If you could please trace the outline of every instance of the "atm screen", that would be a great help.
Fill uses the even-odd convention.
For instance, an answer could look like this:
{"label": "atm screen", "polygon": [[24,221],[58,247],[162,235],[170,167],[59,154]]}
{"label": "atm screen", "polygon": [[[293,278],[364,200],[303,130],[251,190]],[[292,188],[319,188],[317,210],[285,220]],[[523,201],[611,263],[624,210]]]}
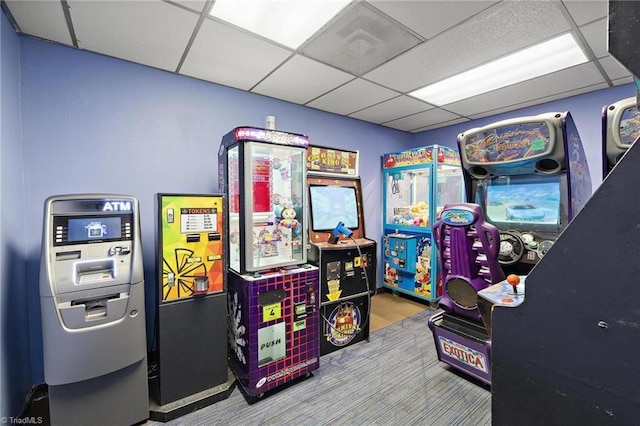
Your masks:
{"label": "atm screen", "polygon": [[112,239],[116,239],[121,238],[121,229],[122,231],[121,217],[84,217],[80,218],[70,218],[68,221],[68,231],[67,242],[73,242]]}
{"label": "atm screen", "polygon": [[310,185],[311,214],[312,230],[317,232],[322,231],[333,230],[340,221],[344,222],[345,226],[352,230],[359,228],[358,207],[356,196],[356,189],[353,187],[328,185]]}

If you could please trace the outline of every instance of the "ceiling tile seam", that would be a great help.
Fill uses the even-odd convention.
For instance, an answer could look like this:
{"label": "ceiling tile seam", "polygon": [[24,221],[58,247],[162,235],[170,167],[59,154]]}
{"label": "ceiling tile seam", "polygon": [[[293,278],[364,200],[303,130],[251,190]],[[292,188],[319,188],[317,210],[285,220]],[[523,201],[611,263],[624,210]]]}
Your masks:
{"label": "ceiling tile seam", "polygon": [[[207,3],[209,2],[205,2],[205,6],[204,6],[202,11],[199,11],[196,9],[189,8],[189,7],[179,3],[169,0],[160,0],[163,2],[169,5],[174,6],[183,10],[193,13],[200,14],[205,11],[209,11],[210,9],[210,4]],[[211,3],[214,0],[210,0]]]}
{"label": "ceiling tile seam", "polygon": [[69,33],[74,47],[77,48],[79,47],[78,42],[74,28],[70,12],[70,7],[67,0],[61,0],[61,4],[63,12]]}
{"label": "ceiling tile seam", "polygon": [[590,62],[594,64],[606,82],[609,87],[613,87],[613,83],[602,66],[597,59],[598,59],[578,26],[563,1],[560,1],[559,8],[563,16],[569,24],[572,32],[576,38],[581,48],[586,55]]}
{"label": "ceiling tile seam", "polygon": [[[384,125],[401,119],[405,119],[429,111],[439,110],[447,112],[453,114],[457,116],[458,117],[453,119],[456,120],[462,118],[469,118],[453,111],[440,107],[434,107],[434,108],[410,114],[407,115],[403,117],[390,120],[380,123],[380,124]],[[446,120],[449,121],[451,120]]]}
{"label": "ceiling tile seam", "polygon": [[9,9],[5,1],[1,1],[0,6],[5,15],[10,23],[14,29],[15,32],[20,34],[24,34],[22,30],[20,28],[18,24],[13,15]]}
{"label": "ceiling tile seam", "polygon": [[354,78],[347,81],[342,84],[339,85],[308,101],[300,105],[306,106],[310,103],[315,101],[324,96],[329,94],[342,87],[356,80],[357,80],[358,77],[354,77]]}
{"label": "ceiling tile seam", "polygon": [[[447,123],[452,123],[456,121],[460,120],[460,118],[455,118],[453,119],[431,124],[427,126],[423,126],[411,129],[409,132],[415,132],[426,131],[427,129],[431,130],[434,126],[440,126],[437,128],[443,127],[447,127]],[[470,121],[472,121],[471,120],[465,117],[461,117]],[[420,129],[425,129],[423,130]]]}
{"label": "ceiling tile seam", "polygon": [[[581,26],[586,26],[598,21],[604,18],[606,19],[607,17],[606,13],[605,15],[583,23],[582,24]],[[563,5],[566,9],[566,7],[565,3],[567,3],[567,0],[560,0],[560,1]],[[567,11],[570,15],[570,13],[567,8]],[[601,1],[603,0],[594,0],[597,1]],[[605,0],[603,1],[608,1],[609,0]],[[573,16],[572,19],[573,21]]]}
{"label": "ceiling tile seam", "polygon": [[277,66],[270,71],[257,82],[246,91],[252,92],[257,86],[263,82],[279,69],[296,56],[296,52],[292,52],[288,57]]}
{"label": "ceiling tile seam", "polygon": [[[199,32],[206,16],[209,12],[213,3],[213,0],[207,0],[203,9],[195,25],[192,33],[190,39],[189,39],[177,66],[174,73],[180,73],[180,71]],[[193,10],[189,9],[190,14],[195,12]]]}
{"label": "ceiling tile seam", "polygon": [[[205,19],[238,31],[257,39],[261,40],[277,47],[287,50],[291,52],[295,52],[293,49],[261,35],[250,31],[242,27],[226,21],[216,17],[209,14],[210,9],[205,8],[205,9],[202,13]],[[207,0],[210,1],[213,3],[213,0]]]}
{"label": "ceiling tile seam", "polygon": [[[371,108],[389,101],[399,98],[403,96],[403,94],[399,93],[398,96],[395,96],[391,98],[369,105],[368,106],[352,112],[345,115],[349,116],[353,115]],[[391,120],[385,121],[387,122],[394,121],[399,119],[406,118],[408,115],[406,116],[402,116]],[[430,106],[426,104],[425,105],[427,109],[419,111],[418,113],[424,112],[432,109],[434,108],[428,108]],[[413,115],[414,113],[410,114],[409,115]],[[356,118],[358,117],[354,117],[352,118]],[[397,91],[394,92],[398,93]]]}

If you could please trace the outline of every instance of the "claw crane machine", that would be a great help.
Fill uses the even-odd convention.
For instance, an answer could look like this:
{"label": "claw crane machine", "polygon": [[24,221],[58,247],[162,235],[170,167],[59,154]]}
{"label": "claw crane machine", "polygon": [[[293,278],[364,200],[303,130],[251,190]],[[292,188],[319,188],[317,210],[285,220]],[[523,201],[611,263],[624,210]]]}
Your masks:
{"label": "claw crane machine", "polygon": [[460,202],[464,201],[464,184],[459,154],[457,150],[437,145],[433,145],[400,152],[384,154],[382,159],[383,179],[383,267],[383,286],[393,291],[409,295],[427,301],[435,307],[442,294],[442,278],[437,259],[437,248],[433,240],[432,227],[438,219],[445,204]]}
{"label": "claw crane machine", "polygon": [[319,273],[317,267],[307,264],[307,236],[306,153],[308,138],[304,135],[252,127],[239,127],[224,135],[218,155],[220,192],[227,193],[229,241],[228,301],[229,307],[228,329],[230,350],[229,363],[240,387],[249,401],[261,398],[267,392],[295,379],[310,375],[319,365]]}

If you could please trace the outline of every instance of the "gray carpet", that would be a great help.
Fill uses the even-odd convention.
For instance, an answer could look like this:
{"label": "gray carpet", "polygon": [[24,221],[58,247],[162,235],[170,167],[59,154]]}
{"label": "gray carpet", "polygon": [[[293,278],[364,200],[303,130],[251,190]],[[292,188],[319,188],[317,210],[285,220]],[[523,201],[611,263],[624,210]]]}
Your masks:
{"label": "gray carpet", "polygon": [[148,424],[161,425],[315,425],[491,425],[491,393],[487,387],[472,379],[461,375],[437,359],[432,333],[426,323],[434,311],[426,310],[411,317],[372,333],[369,342],[362,342],[321,357],[319,369],[313,372],[313,376],[283,389],[251,405],[247,403],[239,389],[235,389],[229,398],[207,407],[166,423],[149,422]]}

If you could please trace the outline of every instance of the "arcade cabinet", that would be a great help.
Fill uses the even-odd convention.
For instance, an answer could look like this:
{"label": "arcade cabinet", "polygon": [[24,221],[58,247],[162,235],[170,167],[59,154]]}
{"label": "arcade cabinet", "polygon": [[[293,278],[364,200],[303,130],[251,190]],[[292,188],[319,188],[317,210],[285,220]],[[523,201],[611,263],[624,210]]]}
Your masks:
{"label": "arcade cabinet", "polygon": [[458,140],[467,193],[467,201],[481,205],[486,220],[500,229],[500,249],[498,258],[505,274],[526,275],[548,250],[561,232],[586,203],[592,192],[589,170],[579,134],[569,112],[558,113],[554,112],[539,115],[505,120],[479,128],[471,129],[459,135]]}
{"label": "arcade cabinet", "polygon": [[131,196],[104,194],[80,194],[48,197],[44,207],[44,229],[40,276],[40,292],[42,319],[45,381],[48,385],[50,420],[52,425],[122,424],[127,425],[139,423],[149,418],[144,285],[138,201]]}
{"label": "arcade cabinet", "polygon": [[437,249],[433,241],[433,227],[446,203],[464,202],[464,185],[458,152],[450,148],[434,145],[400,152],[384,154],[382,159],[383,183],[383,286],[393,291],[409,295],[429,302],[434,308],[442,295],[442,272],[439,268],[437,258]]}
{"label": "arcade cabinet", "polygon": [[[481,264],[469,247],[482,241],[474,236],[452,240],[441,252],[444,262],[448,262],[459,271],[445,279],[445,294],[440,305],[444,310],[430,319],[429,324],[436,340],[439,358],[488,384],[492,384],[492,341],[490,323],[485,314],[492,309],[485,304],[483,295],[492,300],[498,297],[504,305],[517,306],[523,297],[525,276],[549,249],[562,230],[582,207],[591,193],[591,182],[585,156],[577,130],[569,112],[511,119],[473,129],[459,135],[458,139],[468,200],[478,206],[478,215],[498,230],[497,234],[488,232],[489,250],[485,250],[484,257],[490,260],[494,245],[497,249],[497,260],[502,271],[491,273],[490,279],[472,266]],[[447,351],[439,339],[442,334],[455,343],[456,352]],[[483,354],[488,364],[482,363],[483,369],[476,368],[477,359],[469,354]],[[505,276],[515,276],[522,283],[512,286],[504,282]]]}
{"label": "arcade cabinet", "polygon": [[603,179],[607,176],[623,155],[629,148],[640,136],[640,112],[637,106],[637,100],[636,96],[624,99],[603,107],[602,114],[602,129]]}
{"label": "arcade cabinet", "polygon": [[204,407],[228,397],[234,388],[234,380],[229,380],[227,357],[227,317],[226,260],[225,199],[223,195],[157,194],[156,202],[157,228],[156,242],[158,275],[156,321],[157,345],[157,373],[150,379],[150,419],[165,422]]}
{"label": "arcade cabinet", "polygon": [[310,204],[309,237],[310,243],[308,256],[311,263],[319,267],[320,281],[320,356],[324,355],[369,338],[370,300],[376,289],[376,242],[365,237],[365,230],[361,184],[358,174],[358,152],[310,146],[307,152],[307,180]]}
{"label": "arcade cabinet", "polygon": [[267,392],[307,375],[319,367],[319,273],[317,267],[307,264],[307,232],[306,153],[308,138],[304,135],[251,127],[238,127],[223,137],[218,155],[220,192],[227,193],[229,242],[228,253],[228,316],[229,363],[240,387],[249,402],[259,399]]}

